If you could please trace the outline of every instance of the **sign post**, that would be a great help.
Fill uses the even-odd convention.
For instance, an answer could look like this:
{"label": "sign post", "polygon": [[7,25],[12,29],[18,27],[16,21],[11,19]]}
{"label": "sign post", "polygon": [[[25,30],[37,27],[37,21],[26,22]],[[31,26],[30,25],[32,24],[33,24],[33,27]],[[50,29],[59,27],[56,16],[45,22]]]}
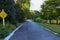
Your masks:
{"label": "sign post", "polygon": [[5,21],[3,17],[3,26],[5,26]]}
{"label": "sign post", "polygon": [[5,18],[7,17],[7,13],[3,11],[5,10],[3,8],[2,11],[0,14],[0,16],[3,20],[3,26],[5,26]]}

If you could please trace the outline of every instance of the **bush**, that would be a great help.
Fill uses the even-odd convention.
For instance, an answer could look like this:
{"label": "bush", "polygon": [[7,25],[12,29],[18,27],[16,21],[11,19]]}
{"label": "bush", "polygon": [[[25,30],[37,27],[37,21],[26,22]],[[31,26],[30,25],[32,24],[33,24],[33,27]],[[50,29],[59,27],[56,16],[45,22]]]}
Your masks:
{"label": "bush", "polygon": [[37,17],[35,21],[38,22],[42,22],[42,20],[39,16],[38,19]]}
{"label": "bush", "polygon": [[0,25],[0,38],[4,38],[5,37],[14,29],[15,29],[14,25],[10,24],[7,23],[6,26],[2,27],[4,26],[1,24]]}

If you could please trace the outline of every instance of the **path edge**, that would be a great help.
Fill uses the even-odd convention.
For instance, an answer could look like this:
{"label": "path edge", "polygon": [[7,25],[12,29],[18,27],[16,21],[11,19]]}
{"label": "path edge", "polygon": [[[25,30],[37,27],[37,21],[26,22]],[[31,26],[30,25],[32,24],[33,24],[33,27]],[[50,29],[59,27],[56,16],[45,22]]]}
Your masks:
{"label": "path edge", "polygon": [[8,35],[8,36],[3,39],[5,40],[9,40],[18,29],[22,27],[23,24],[22,24],[19,26]]}

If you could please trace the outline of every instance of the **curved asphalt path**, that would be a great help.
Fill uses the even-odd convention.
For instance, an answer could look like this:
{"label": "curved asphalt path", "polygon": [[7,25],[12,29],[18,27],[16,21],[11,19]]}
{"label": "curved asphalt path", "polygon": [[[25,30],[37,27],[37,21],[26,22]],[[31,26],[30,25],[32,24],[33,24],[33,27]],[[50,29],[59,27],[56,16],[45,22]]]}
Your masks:
{"label": "curved asphalt path", "polygon": [[40,26],[34,22],[27,22],[23,23],[22,27],[17,30],[14,34],[9,40],[60,40],[60,37],[59,37],[48,31],[44,28],[41,26]]}

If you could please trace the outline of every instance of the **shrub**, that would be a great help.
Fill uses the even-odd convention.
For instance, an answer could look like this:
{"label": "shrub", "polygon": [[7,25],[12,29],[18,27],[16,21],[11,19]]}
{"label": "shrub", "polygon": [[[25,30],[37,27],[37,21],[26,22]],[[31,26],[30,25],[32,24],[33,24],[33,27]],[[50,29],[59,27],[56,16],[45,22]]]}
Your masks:
{"label": "shrub", "polygon": [[39,16],[38,19],[37,17],[35,21],[38,22],[42,22],[42,20]]}
{"label": "shrub", "polygon": [[4,38],[5,37],[14,29],[15,29],[14,25],[10,24],[7,23],[4,27],[2,26],[4,25],[0,24],[0,38]]}

